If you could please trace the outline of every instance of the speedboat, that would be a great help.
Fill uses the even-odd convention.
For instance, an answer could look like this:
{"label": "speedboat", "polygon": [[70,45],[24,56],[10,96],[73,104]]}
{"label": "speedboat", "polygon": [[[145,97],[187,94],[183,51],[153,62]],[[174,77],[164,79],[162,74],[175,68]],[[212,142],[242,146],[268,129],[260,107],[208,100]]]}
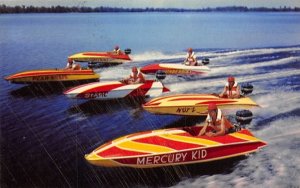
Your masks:
{"label": "speedboat", "polygon": [[6,80],[12,83],[23,84],[36,84],[51,83],[55,83],[59,82],[63,83],[78,82],[80,83],[98,81],[100,76],[91,69],[80,70],[76,70],[54,69],[47,69],[45,70],[34,70],[21,72],[5,77],[5,81]]}
{"label": "speedboat", "polygon": [[[108,142],[102,145],[90,153],[85,155],[85,159],[91,164],[98,166],[111,167],[153,168],[157,167],[210,162],[249,154],[255,152],[268,144],[255,137],[248,129],[244,129],[222,136],[211,137],[205,136],[199,136],[191,135],[189,131],[185,131],[185,128],[170,128],[166,129],[156,130],[137,133],[124,136]],[[189,127],[198,134],[202,126],[193,126],[195,127]]]}
{"label": "speedboat", "polygon": [[168,63],[162,63],[160,64],[152,64],[142,67],[140,71],[145,74],[154,74],[158,71],[163,71],[168,75],[199,75],[207,73],[210,71],[210,68],[206,66],[190,66],[182,64]]}
{"label": "speedboat", "polygon": [[146,80],[146,83],[130,84],[126,84],[120,81],[104,82],[95,82],[78,86],[70,89],[64,92],[65,95],[70,98],[85,99],[107,100],[131,97],[146,97],[151,96],[149,97],[159,96],[163,92],[167,92],[170,90],[164,86],[162,82],[154,80]]}
{"label": "speedboat", "polygon": [[235,109],[243,109],[241,108],[248,109],[254,107],[258,107],[259,105],[249,98],[244,96],[236,99],[222,98],[214,94],[175,94],[177,95],[172,95],[155,98],[144,104],[143,107],[146,110],[152,113],[159,114],[164,114],[181,115],[192,116],[207,115],[207,107],[209,103],[215,103],[219,108],[224,110]]}
{"label": "speedboat", "polygon": [[93,64],[93,63],[112,64],[120,64],[128,62],[132,61],[129,55],[131,52],[131,50],[129,49],[125,49],[125,51],[118,54],[117,54],[114,52],[83,52],[75,54],[72,55],[68,57],[69,60],[73,60],[77,62],[88,62]]}

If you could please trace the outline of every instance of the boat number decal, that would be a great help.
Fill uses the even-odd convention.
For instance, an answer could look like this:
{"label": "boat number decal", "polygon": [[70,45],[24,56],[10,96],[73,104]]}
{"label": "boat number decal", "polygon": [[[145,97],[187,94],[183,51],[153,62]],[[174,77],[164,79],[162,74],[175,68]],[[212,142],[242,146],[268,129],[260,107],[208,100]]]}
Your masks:
{"label": "boat number decal", "polygon": [[178,107],[176,111],[176,113],[190,113],[191,112],[192,113],[196,111],[195,108],[196,107]]}
{"label": "boat number decal", "polygon": [[108,62],[112,60],[109,58],[78,58],[79,61],[85,61],[90,62],[88,61],[97,62]]}
{"label": "boat number decal", "polygon": [[188,74],[193,72],[190,70],[170,70],[166,69],[168,70],[163,70],[168,74]]}
{"label": "boat number decal", "polygon": [[207,150],[203,149],[199,150],[175,153],[160,155],[153,156],[141,157],[137,158],[137,160],[136,164],[139,165],[161,164],[176,163],[191,161],[194,161],[204,159],[207,157]]}
{"label": "boat number decal", "polygon": [[67,79],[67,75],[51,75],[47,76],[35,76],[31,79],[35,81],[39,81],[54,80],[65,80]]}
{"label": "boat number decal", "polygon": [[84,96],[84,98],[103,98],[107,97],[108,92],[92,92],[90,93],[86,93]]}

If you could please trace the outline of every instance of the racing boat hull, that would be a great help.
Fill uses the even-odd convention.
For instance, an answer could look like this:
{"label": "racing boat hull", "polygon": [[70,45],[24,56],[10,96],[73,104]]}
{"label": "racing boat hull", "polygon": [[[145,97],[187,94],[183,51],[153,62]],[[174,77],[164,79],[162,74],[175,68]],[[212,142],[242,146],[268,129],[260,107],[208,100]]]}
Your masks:
{"label": "racing boat hull", "polygon": [[100,63],[115,64],[119,64],[129,62],[131,61],[131,59],[128,54],[122,53],[118,55],[118,54],[111,52],[81,52],[83,53],[79,53],[69,56],[68,59],[73,60],[79,62],[85,62]]}
{"label": "racing boat hull", "polygon": [[130,84],[128,85],[118,81],[110,82],[96,82],[75,87],[68,90],[63,93],[70,98],[89,99],[106,100],[122,98],[131,97],[157,96],[164,92],[170,91],[160,82],[153,80],[148,80],[144,83],[136,84]]}
{"label": "racing boat hull", "polygon": [[144,104],[143,107],[146,110],[152,113],[161,114],[166,114],[181,115],[192,116],[207,115],[207,107],[209,103],[215,103],[219,108],[224,110],[231,109],[240,109],[238,108],[248,109],[254,107],[258,107],[258,105],[248,97],[242,97],[238,99],[221,98],[215,95],[209,94],[179,94],[177,95],[173,95],[162,97],[155,98]]}
{"label": "racing boat hull", "polygon": [[23,84],[37,84],[45,83],[66,82],[90,82],[99,80],[100,76],[90,69],[84,70],[74,70],[52,69],[48,69],[46,70],[36,70],[26,71],[18,73],[5,77],[5,81],[6,80],[12,83]]}
{"label": "racing boat hull", "polygon": [[166,74],[171,75],[197,75],[206,73],[210,71],[209,67],[205,66],[189,66],[181,64],[150,64],[152,65],[148,65],[141,68],[141,72],[145,74],[154,74],[158,71],[161,70],[165,72]]}
{"label": "racing boat hull", "polygon": [[[251,132],[246,129],[233,133],[222,136],[215,137],[201,136],[192,136],[181,128],[172,128],[170,129],[165,129],[131,134],[106,143],[85,156],[86,160],[93,165],[109,167],[116,167],[123,166],[135,168],[150,168],[166,166],[208,162],[245,155],[254,152],[267,145],[265,142],[253,136]],[[199,132],[201,127],[192,127],[194,131]]]}

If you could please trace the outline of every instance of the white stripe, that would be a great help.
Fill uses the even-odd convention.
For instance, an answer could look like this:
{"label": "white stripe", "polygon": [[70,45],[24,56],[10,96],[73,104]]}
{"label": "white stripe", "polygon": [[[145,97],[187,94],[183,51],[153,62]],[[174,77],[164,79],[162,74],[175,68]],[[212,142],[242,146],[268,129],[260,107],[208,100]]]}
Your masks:
{"label": "white stripe", "polygon": [[150,89],[147,91],[145,95],[148,95],[152,97],[158,96],[162,94],[163,86],[161,82],[153,82],[153,84],[152,84]]}
{"label": "white stripe", "polygon": [[142,85],[143,84],[131,84],[129,85],[125,85],[114,89],[108,92],[107,97],[108,98],[123,98],[125,97],[136,89]]}
{"label": "white stripe", "polygon": [[163,68],[176,69],[189,70],[194,71],[198,71],[200,72],[205,71],[209,71],[210,69],[209,67],[205,66],[188,66],[180,64],[159,64],[159,66]]}
{"label": "white stripe", "polygon": [[99,82],[95,83],[86,85],[81,86],[83,87],[78,87],[78,88],[71,91],[65,94],[79,94],[91,89],[98,87],[111,85],[116,84],[120,84],[122,83],[117,81],[115,82],[103,82],[105,83]]}

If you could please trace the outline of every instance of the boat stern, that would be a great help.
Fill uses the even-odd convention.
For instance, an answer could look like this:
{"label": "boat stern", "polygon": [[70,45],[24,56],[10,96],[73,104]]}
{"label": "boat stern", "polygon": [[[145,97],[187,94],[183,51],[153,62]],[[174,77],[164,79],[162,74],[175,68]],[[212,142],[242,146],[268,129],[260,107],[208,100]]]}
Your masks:
{"label": "boat stern", "polygon": [[141,68],[140,71],[145,74],[154,74],[159,70],[161,70],[161,66],[160,68],[159,64],[149,64],[151,65],[147,65]]}

